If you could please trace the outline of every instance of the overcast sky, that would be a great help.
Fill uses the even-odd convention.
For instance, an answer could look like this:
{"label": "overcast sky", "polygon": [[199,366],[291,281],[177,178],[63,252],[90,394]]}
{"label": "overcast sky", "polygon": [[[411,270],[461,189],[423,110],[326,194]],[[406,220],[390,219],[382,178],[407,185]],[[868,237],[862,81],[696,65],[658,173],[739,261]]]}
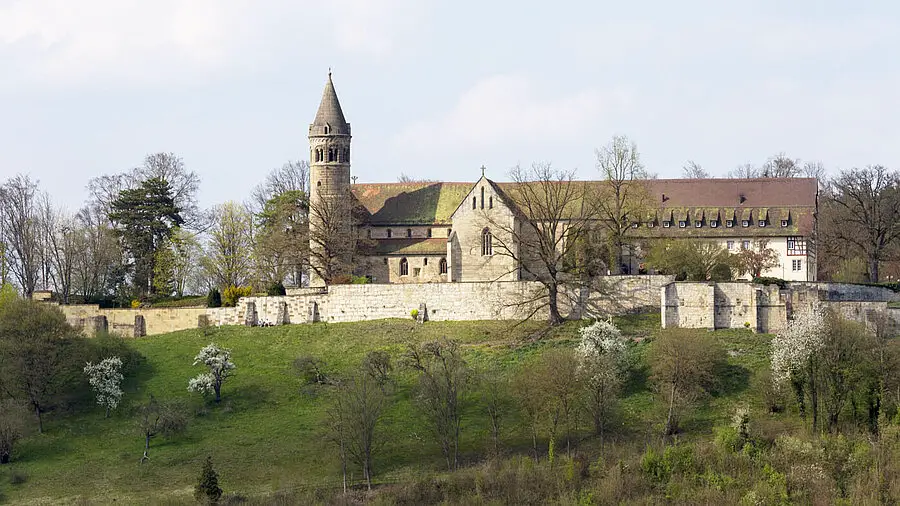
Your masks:
{"label": "overcast sky", "polygon": [[201,204],[206,206],[231,199],[242,200],[267,171],[291,159],[308,159],[307,131],[319,102],[329,66],[346,116],[353,127],[352,171],[363,182],[394,182],[400,173],[442,180],[473,181],[484,163],[490,177],[502,180],[510,166],[540,161],[578,170],[580,178],[595,178],[594,150],[619,133],[637,142],[647,168],[663,177],[677,177],[684,162],[691,158],[716,175],[782,151],[794,157],[823,162],[829,170],[878,163],[900,169],[900,2],[795,1],[606,1],[330,0],[0,0],[0,180],[22,171],[34,177],[60,201],[74,210],[86,196],[84,188],[90,177],[126,170],[151,152],[173,151],[202,177]]}

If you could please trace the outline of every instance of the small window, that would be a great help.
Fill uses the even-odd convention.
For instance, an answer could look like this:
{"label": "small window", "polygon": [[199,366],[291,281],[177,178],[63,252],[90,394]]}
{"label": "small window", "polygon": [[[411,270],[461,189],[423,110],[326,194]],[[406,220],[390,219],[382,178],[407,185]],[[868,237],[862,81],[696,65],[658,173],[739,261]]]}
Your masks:
{"label": "small window", "polygon": [[761,227],[765,227],[767,224],[768,223],[764,220],[759,220],[758,222],[758,226]]}
{"label": "small window", "polygon": [[802,270],[802,260],[796,259],[792,261],[792,271],[796,272]]}
{"label": "small window", "polygon": [[750,223],[750,221],[748,220],[742,220],[741,224],[743,228],[744,227],[749,227]]}
{"label": "small window", "polygon": [[326,135],[330,133],[330,126],[326,124],[324,127],[324,134],[326,134]]}
{"label": "small window", "polygon": [[484,205],[485,199],[485,191],[483,186],[481,189],[481,209],[484,209],[485,207],[485,203]]}
{"label": "small window", "polygon": [[389,258],[384,258],[383,261],[384,265],[388,265],[389,260],[387,259]]}
{"label": "small window", "polygon": [[406,232],[406,237],[408,238],[412,238],[412,229],[407,229]]}
{"label": "small window", "polygon": [[473,210],[477,208],[477,197],[473,196],[472,199],[472,208]]}
{"label": "small window", "polygon": [[447,231],[447,237],[450,237],[452,233],[452,228],[448,228]]}
{"label": "small window", "polygon": [[427,230],[427,237],[430,238],[432,237],[433,233],[431,228],[430,228],[428,229]]}
{"label": "small window", "polygon": [[654,228],[655,226],[655,222],[653,221],[651,221],[647,223],[647,227],[650,228]]}
{"label": "small window", "polygon": [[321,183],[322,185],[321,181],[317,181],[317,187],[321,187]]}
{"label": "small window", "polygon": [[387,229],[386,234],[387,238],[391,238],[392,236],[392,229]]}
{"label": "small window", "polygon": [[788,220],[781,220],[781,226],[783,227],[787,227],[788,225]]}
{"label": "small window", "polygon": [[402,258],[400,262],[400,275],[403,276],[407,276],[409,272],[409,268],[407,259],[406,258]]}
{"label": "small window", "polygon": [[726,227],[728,227],[730,228],[734,226],[734,221],[732,220],[726,220]]}
{"label": "small window", "polygon": [[439,263],[439,273],[442,274],[447,274],[447,262],[446,258],[441,258],[440,262]]}
{"label": "small window", "polygon": [[695,227],[697,228],[701,228],[702,226],[702,222],[703,221],[699,220],[695,222]]}
{"label": "small window", "polygon": [[429,258],[425,257],[423,259],[423,265],[426,266],[428,265],[428,259]]}
{"label": "small window", "polygon": [[493,198],[491,195],[489,198],[489,208],[492,209],[493,207]]}
{"label": "small window", "polygon": [[743,240],[741,246],[742,249],[745,250],[749,250],[750,248],[750,241],[748,240]]}
{"label": "small window", "polygon": [[637,222],[633,222],[631,226],[632,229],[636,229],[639,228],[639,223]]}
{"label": "small window", "polygon": [[664,228],[670,228],[672,222],[667,220],[662,222]]}
{"label": "small window", "polygon": [[718,220],[710,220],[709,224],[711,228],[717,228],[718,226]]}
{"label": "small window", "polygon": [[683,221],[679,221],[679,228],[686,228],[687,226],[687,221],[681,220]]}
{"label": "small window", "polygon": [[419,277],[421,274],[421,268],[415,267],[413,270],[413,276],[415,277]]}
{"label": "small window", "polygon": [[735,243],[733,240],[729,240],[725,243],[727,244],[727,249],[729,250],[733,250],[734,248]]}

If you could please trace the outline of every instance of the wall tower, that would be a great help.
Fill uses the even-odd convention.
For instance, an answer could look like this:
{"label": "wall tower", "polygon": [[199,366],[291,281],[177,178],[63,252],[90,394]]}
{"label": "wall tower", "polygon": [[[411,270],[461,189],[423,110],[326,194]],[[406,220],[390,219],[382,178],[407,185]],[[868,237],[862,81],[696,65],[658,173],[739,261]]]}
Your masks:
{"label": "wall tower", "polygon": [[351,129],[343,113],[329,72],[321,102],[313,122],[309,128],[310,162],[310,260],[312,267],[310,274],[310,286],[323,286],[335,278],[349,275],[351,258],[355,246],[351,220],[352,200],[350,190],[350,159]]}

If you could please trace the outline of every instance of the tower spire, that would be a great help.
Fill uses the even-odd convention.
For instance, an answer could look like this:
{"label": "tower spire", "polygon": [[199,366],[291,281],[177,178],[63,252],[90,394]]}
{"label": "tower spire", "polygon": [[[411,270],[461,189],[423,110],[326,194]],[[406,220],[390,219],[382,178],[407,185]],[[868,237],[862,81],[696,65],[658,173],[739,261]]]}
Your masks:
{"label": "tower spire", "polygon": [[319,107],[314,120],[311,126],[311,132],[314,126],[320,129],[324,132],[327,125],[328,133],[350,135],[350,126],[346,121],[332,79],[332,75],[331,68],[329,68],[328,77]]}

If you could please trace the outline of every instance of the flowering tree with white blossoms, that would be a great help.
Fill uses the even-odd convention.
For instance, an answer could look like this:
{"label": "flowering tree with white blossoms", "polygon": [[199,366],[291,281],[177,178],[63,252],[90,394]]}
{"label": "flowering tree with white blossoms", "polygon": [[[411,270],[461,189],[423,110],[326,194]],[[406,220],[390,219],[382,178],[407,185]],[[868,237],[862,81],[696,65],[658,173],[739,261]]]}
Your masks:
{"label": "flowering tree with white blossoms", "polygon": [[805,414],[804,389],[809,396],[813,428],[818,424],[818,392],[816,386],[818,363],[818,355],[825,347],[830,325],[827,310],[822,304],[815,302],[796,311],[784,330],[778,333],[772,341],[771,362],[773,381],[778,384],[791,383],[797,395],[801,413]]}
{"label": "flowering tree with white blossoms", "polygon": [[209,368],[208,372],[200,374],[189,381],[188,391],[193,392],[198,392],[205,395],[214,393],[216,402],[221,401],[221,387],[223,383],[232,373],[236,366],[230,359],[231,350],[220,348],[215,344],[211,343],[202,349],[194,359],[193,365],[203,364]]}
{"label": "flowering tree with white blossoms", "polygon": [[579,370],[583,377],[588,393],[588,408],[592,416],[596,433],[602,437],[606,420],[620,390],[627,367],[627,348],[628,338],[624,337],[616,326],[607,321],[599,321],[581,329],[581,339],[575,351],[579,361]]}
{"label": "flowering tree with white blossoms", "polygon": [[121,383],[124,377],[121,371],[122,365],[121,358],[114,356],[105,359],[97,364],[93,364],[89,361],[84,368],[84,373],[87,375],[89,383],[96,395],[97,403],[106,408],[106,417],[109,417],[111,409],[115,409],[118,405],[123,395],[121,387]]}

